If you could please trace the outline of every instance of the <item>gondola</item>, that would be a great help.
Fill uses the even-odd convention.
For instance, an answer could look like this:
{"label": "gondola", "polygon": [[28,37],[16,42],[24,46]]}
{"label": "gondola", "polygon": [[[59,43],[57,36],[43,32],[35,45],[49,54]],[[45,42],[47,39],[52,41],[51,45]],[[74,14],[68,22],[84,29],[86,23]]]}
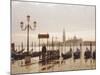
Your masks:
{"label": "gondola", "polygon": [[72,49],[70,49],[70,51],[64,54],[63,53],[61,54],[63,59],[68,59],[72,57]]}
{"label": "gondola", "polygon": [[41,55],[42,58],[40,58],[39,63],[46,64],[44,63],[48,63],[53,60],[58,60],[60,58],[60,54],[59,50],[49,50],[45,53],[47,54],[44,56]]}
{"label": "gondola", "polygon": [[76,48],[78,49],[73,53],[73,58],[76,59],[80,59],[80,55],[81,55],[80,49]]}
{"label": "gondola", "polygon": [[84,54],[84,58],[86,59],[90,59],[92,56],[92,52],[89,50],[87,48]]}

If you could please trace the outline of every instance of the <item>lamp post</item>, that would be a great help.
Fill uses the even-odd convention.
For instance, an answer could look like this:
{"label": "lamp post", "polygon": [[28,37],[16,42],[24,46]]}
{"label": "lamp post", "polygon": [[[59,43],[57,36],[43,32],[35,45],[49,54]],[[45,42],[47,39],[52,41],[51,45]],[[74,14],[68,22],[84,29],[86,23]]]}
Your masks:
{"label": "lamp post", "polygon": [[31,30],[35,30],[36,26],[36,23],[38,22],[34,21],[33,23],[33,27],[31,27],[30,23],[29,25],[30,20],[30,16],[28,14],[27,17],[27,24],[24,28],[23,24],[24,26],[24,22],[22,20],[20,23],[22,32],[23,31],[25,31],[26,29],[27,33],[27,55],[25,59],[25,63],[27,64],[31,62],[31,58],[29,54],[29,31]]}

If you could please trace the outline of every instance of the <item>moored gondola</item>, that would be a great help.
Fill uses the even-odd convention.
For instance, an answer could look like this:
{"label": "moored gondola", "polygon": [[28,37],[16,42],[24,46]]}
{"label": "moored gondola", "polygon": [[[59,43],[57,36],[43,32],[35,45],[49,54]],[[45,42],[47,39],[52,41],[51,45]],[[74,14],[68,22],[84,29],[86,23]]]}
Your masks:
{"label": "moored gondola", "polygon": [[72,57],[72,48],[70,48],[70,51],[64,54],[62,52],[62,58],[64,59],[68,59]]}
{"label": "moored gondola", "polygon": [[80,49],[78,47],[77,49],[73,54],[73,58],[75,59],[79,59],[81,55]]}
{"label": "moored gondola", "polygon": [[84,59],[89,59],[93,56],[92,55],[91,49],[90,51],[87,47],[86,50],[84,53]]}
{"label": "moored gondola", "polygon": [[44,56],[40,55],[43,57],[39,60],[39,63],[42,63],[44,65],[47,63],[49,63],[54,60],[58,60],[60,58],[60,54],[59,50],[49,50],[45,53],[47,54]]}

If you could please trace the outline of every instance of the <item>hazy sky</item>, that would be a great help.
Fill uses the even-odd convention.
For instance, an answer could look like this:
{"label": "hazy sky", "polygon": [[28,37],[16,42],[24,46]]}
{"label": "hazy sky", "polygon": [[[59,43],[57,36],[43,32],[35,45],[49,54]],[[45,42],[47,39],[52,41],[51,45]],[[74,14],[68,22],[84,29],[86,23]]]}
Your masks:
{"label": "hazy sky", "polygon": [[88,6],[72,5],[54,4],[46,3],[48,4],[44,3],[27,2],[21,2],[13,1],[12,4],[12,42],[16,42],[18,43],[23,41],[26,42],[26,33],[25,31],[21,31],[20,25],[20,21],[23,21],[26,26],[27,24],[26,16],[28,15],[32,16],[30,18],[30,25],[33,26],[33,21],[37,21],[37,25],[36,30],[30,32],[30,41],[32,40],[37,41],[38,32],[39,33],[49,33],[50,35],[50,40],[52,36],[57,36],[58,38],[58,40],[62,40],[63,30],[64,28],[66,32],[66,39],[71,38],[75,35],[79,38],[83,38],[83,40],[95,40],[95,7],[93,6]]}

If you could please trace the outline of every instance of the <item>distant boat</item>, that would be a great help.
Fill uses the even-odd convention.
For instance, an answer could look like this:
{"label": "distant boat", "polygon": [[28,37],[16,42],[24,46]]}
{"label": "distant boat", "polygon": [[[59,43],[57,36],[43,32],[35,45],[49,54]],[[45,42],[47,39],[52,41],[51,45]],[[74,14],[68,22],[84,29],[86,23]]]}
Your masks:
{"label": "distant boat", "polygon": [[62,52],[62,58],[64,59],[68,59],[72,57],[72,48],[70,48],[70,51],[64,54]]}
{"label": "distant boat", "polygon": [[74,59],[80,59],[80,55],[81,55],[80,49],[77,48],[77,49],[73,54]]}

